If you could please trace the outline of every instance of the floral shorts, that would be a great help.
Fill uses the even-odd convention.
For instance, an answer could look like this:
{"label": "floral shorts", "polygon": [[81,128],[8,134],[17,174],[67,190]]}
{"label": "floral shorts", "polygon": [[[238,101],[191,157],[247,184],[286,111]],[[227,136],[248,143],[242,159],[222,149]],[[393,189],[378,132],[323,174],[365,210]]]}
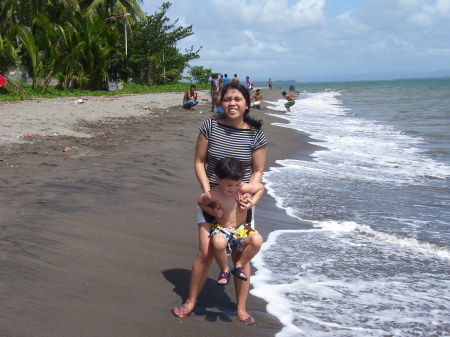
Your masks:
{"label": "floral shorts", "polygon": [[211,223],[211,228],[209,236],[212,237],[216,234],[220,233],[224,235],[229,245],[237,245],[239,252],[241,249],[240,245],[242,241],[249,235],[253,233],[258,233],[258,230],[252,229],[250,224],[243,224],[236,228],[232,227],[225,228],[216,222]]}

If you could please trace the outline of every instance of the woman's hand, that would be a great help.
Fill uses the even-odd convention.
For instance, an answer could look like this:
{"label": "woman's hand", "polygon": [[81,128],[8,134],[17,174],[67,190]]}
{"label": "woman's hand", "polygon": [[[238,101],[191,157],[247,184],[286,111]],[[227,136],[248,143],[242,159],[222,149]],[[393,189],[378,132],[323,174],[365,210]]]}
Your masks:
{"label": "woman's hand", "polygon": [[244,194],[238,194],[237,199],[241,209],[243,210],[247,210],[253,207],[253,203],[252,201],[253,197],[251,194],[247,193],[242,193]]}

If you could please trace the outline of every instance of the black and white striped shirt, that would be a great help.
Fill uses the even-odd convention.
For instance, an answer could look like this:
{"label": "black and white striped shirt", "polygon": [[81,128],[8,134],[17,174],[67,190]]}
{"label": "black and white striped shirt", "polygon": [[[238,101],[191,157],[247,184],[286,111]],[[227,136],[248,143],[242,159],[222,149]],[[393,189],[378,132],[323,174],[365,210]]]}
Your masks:
{"label": "black and white striped shirt", "polygon": [[253,128],[249,129],[238,129],[221,124],[215,119],[208,119],[201,125],[200,130],[203,135],[208,139],[208,146],[206,162],[206,170],[210,183],[211,187],[216,186],[215,175],[215,166],[218,160],[227,157],[233,157],[239,159],[243,164],[245,169],[244,182],[249,182],[252,172],[252,152],[261,148],[267,145],[267,141],[263,132],[264,131]]}

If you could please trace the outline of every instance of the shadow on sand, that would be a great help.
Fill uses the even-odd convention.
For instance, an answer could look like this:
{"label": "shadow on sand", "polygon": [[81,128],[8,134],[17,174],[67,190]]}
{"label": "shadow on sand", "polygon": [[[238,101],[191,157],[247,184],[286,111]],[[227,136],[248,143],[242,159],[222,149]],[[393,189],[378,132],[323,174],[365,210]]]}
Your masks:
{"label": "shadow on sand", "polygon": [[[231,300],[229,296],[225,291],[225,287],[216,285],[216,280],[209,278],[208,277],[198,299],[197,304],[193,312],[198,316],[205,316],[205,320],[213,322],[219,319],[225,322],[232,322],[232,317],[236,317],[236,310],[235,312],[236,303]],[[162,272],[165,278],[174,285],[173,291],[181,297],[181,303],[184,303],[188,297],[189,281],[191,271],[186,269],[170,269]],[[217,311],[213,311],[209,309],[217,309]]]}

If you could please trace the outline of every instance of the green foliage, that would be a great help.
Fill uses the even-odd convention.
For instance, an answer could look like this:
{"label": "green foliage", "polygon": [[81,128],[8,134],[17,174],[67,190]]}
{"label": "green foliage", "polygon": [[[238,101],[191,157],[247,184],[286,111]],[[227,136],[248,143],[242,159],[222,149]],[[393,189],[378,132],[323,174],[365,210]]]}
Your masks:
{"label": "green foliage", "polygon": [[[198,58],[200,52],[192,47],[182,52],[175,46],[179,41],[193,34],[191,26],[185,27],[177,25],[178,19],[171,23],[166,14],[172,3],[164,2],[158,11],[148,17],[141,9],[142,0],[0,0],[0,71],[4,73],[18,65],[18,59],[32,79],[32,89],[47,91],[51,78],[56,78],[62,88],[74,87],[84,89],[98,90],[105,89],[107,78],[127,80],[131,76],[135,82],[148,85],[177,83],[190,60]],[[129,53],[124,52],[126,44]]]}
{"label": "green foliage", "polygon": [[7,39],[3,39],[0,33],[0,73],[5,74],[9,69],[14,68],[17,66],[19,59],[18,55],[12,43]]}
{"label": "green foliage", "polygon": [[[45,92],[43,86],[39,85],[34,90],[30,84],[18,83],[19,91],[13,84],[8,83],[5,88],[0,88],[0,98],[0,102],[13,101],[35,98],[46,98],[69,97],[83,97],[90,96],[111,95],[109,96],[128,94],[139,94],[163,92],[184,92],[188,90],[191,84],[179,82],[178,83],[167,85],[163,85],[149,86],[124,83],[123,89],[118,91],[108,92],[101,90],[87,90],[67,88],[57,87],[49,87]],[[197,85],[197,90],[205,90],[209,89],[209,85]]]}
{"label": "green foliage", "polygon": [[191,76],[192,80],[197,83],[205,84],[209,83],[209,79],[213,73],[211,68],[205,68],[202,66],[192,66],[188,71],[188,72]]}
{"label": "green foliage", "polygon": [[147,17],[147,22],[136,22],[132,27],[133,36],[130,40],[130,57],[128,61],[128,65],[131,72],[131,76],[136,82],[149,85],[156,84],[173,83],[181,79],[181,75],[190,60],[198,58],[198,54],[199,50],[194,51],[193,46],[182,54],[175,46],[177,42],[193,34],[191,26],[186,27],[176,26],[177,20],[172,24],[166,14],[172,3],[166,2],[162,4],[159,12]]}

